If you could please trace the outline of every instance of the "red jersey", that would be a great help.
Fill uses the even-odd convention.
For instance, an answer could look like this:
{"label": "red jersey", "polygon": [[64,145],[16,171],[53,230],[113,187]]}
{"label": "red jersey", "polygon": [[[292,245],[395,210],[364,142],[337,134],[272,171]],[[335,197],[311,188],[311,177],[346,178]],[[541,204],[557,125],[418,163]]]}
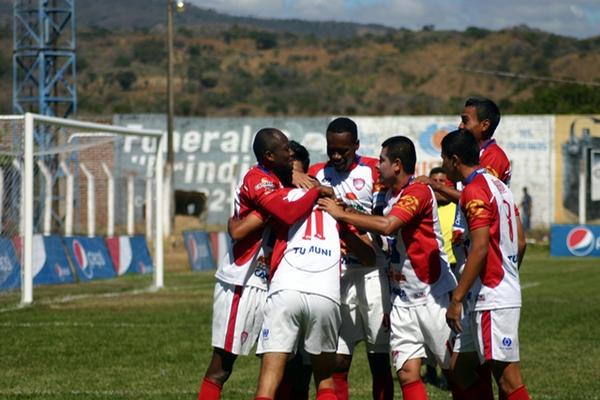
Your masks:
{"label": "red jersey", "polygon": [[401,220],[405,225],[398,233],[392,248],[392,252],[390,264],[392,271],[392,290],[394,303],[403,306],[412,306],[425,303],[432,297],[437,297],[452,290],[456,287],[456,280],[450,269],[447,255],[443,249],[443,241],[434,193],[428,185],[417,182],[411,177],[408,184],[397,193],[388,192],[388,205],[384,211],[384,215],[391,215]]}
{"label": "red jersey", "polygon": [[[272,172],[260,165],[256,165],[249,170],[244,177],[238,195],[237,207],[239,217],[243,218],[253,212],[264,218],[272,215],[274,224],[280,224],[291,225],[311,210],[318,195],[317,189],[310,189],[303,198],[293,201],[289,200],[286,196],[290,189],[285,189],[276,175]],[[238,241],[234,242],[231,252],[217,270],[216,277],[226,282],[238,285],[242,285],[246,283],[249,276],[253,273],[256,266],[270,265],[270,250],[265,251],[262,259],[259,251],[263,242],[264,230],[257,230]]]}
{"label": "red jersey", "polygon": [[510,161],[503,150],[496,143],[495,139],[490,139],[483,144],[480,148],[480,165],[485,168],[488,172],[508,185],[510,184],[511,174],[511,166]]}
{"label": "red jersey", "polygon": [[512,193],[505,184],[480,168],[472,173],[465,182],[465,187],[462,192],[459,203],[467,222],[469,231],[484,227],[489,227],[490,238],[486,262],[477,280],[471,289],[472,296],[471,301],[474,305],[474,310],[483,310],[514,307],[520,307],[521,299],[518,266],[518,241],[517,222],[518,212]]}

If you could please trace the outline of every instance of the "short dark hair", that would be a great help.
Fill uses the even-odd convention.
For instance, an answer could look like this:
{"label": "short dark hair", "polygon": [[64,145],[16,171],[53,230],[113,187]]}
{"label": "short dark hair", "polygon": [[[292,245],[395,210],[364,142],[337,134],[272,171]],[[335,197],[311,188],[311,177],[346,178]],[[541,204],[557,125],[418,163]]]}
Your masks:
{"label": "short dark hair", "polygon": [[293,159],[301,162],[305,173],[308,169],[310,164],[310,157],[308,152],[306,148],[302,145],[294,140],[290,140],[289,143],[290,148],[294,154]]}
{"label": "short dark hair", "polygon": [[355,122],[350,119],[346,117],[338,117],[329,123],[327,128],[326,133],[340,133],[349,132],[351,135],[353,141],[357,143],[358,139],[357,126]]}
{"label": "short dark hair", "polygon": [[264,161],[264,156],[267,151],[272,151],[277,143],[277,142],[280,137],[279,135],[283,135],[281,131],[275,128],[268,127],[261,129],[256,133],[253,144],[253,151],[258,162],[261,163]]}
{"label": "short dark hair", "polygon": [[414,144],[408,137],[402,136],[395,136],[387,139],[382,143],[382,147],[387,149],[388,158],[392,161],[399,159],[403,168],[407,173],[412,174],[415,172],[416,158],[416,152]]}
{"label": "short dark hair", "polygon": [[429,176],[433,176],[432,175],[441,173],[445,175],[447,175],[446,174],[445,170],[441,167],[437,166],[439,167],[435,167],[430,170]]}
{"label": "short dark hair", "polygon": [[490,127],[488,131],[490,137],[494,134],[495,130],[500,122],[501,116],[499,108],[493,101],[487,98],[476,97],[472,97],[467,99],[465,103],[465,107],[474,107],[476,111],[477,117],[479,121],[488,120],[490,121]]}
{"label": "short dark hair", "polygon": [[480,151],[478,143],[474,136],[463,130],[456,130],[447,134],[442,140],[441,144],[442,150],[442,154],[449,158],[455,155],[460,159],[462,163],[468,166],[474,166],[479,164],[479,153]]}

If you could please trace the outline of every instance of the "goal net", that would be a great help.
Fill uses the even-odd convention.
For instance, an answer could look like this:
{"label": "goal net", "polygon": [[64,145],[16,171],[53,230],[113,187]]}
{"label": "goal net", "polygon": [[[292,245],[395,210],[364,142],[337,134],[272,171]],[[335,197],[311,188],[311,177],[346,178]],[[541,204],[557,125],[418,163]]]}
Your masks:
{"label": "goal net", "polygon": [[[21,288],[21,304],[32,303],[34,285],[74,282],[108,278],[131,272],[154,274],[154,287],[163,287],[163,241],[162,224],[158,223],[163,214],[163,148],[162,131],[137,129],[37,115],[28,113],[23,116],[0,116],[0,291]],[[144,174],[121,167],[123,150],[128,140],[141,139],[152,143],[155,152],[138,161],[146,166]],[[153,248],[153,257],[148,249]]]}

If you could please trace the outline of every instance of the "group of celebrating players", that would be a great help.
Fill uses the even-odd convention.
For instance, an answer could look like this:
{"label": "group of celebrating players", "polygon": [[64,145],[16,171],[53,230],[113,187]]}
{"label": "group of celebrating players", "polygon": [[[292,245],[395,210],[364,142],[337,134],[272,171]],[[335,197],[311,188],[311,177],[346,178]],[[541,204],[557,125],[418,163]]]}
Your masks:
{"label": "group of celebrating players", "polygon": [[[413,142],[405,136],[393,136],[382,142],[379,160],[357,155],[359,144],[356,124],[349,118],[336,118],[326,129],[328,162],[309,166],[308,151],[273,127],[258,130],[252,147],[258,163],[247,172],[237,192],[236,212],[227,225],[234,244],[216,272],[212,332],[213,355],[200,387],[199,400],[218,400],[238,355],[247,355],[258,340],[256,352],[262,359],[255,399],[307,399],[312,375],[318,400],[348,400],[348,377],[355,345],[364,340],[372,379],[373,399],[392,399],[394,388],[389,353],[405,399],[428,399],[421,375],[422,359],[434,360],[441,368],[455,399],[493,399],[492,375],[497,382],[500,399],[530,399],[520,373],[518,329],[521,301],[518,271],[525,251],[525,239],[514,197],[508,187],[511,172],[508,158],[492,137],[501,117],[498,107],[489,99],[469,98],[463,110],[459,129],[446,135],[441,143],[442,172],[448,180],[415,176],[416,154]],[[438,202],[457,204],[450,234],[442,235]]]}

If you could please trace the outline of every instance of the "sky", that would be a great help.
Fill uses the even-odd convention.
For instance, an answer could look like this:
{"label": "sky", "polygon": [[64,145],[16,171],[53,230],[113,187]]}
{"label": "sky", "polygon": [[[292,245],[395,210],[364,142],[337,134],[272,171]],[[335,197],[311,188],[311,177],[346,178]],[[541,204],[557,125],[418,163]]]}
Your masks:
{"label": "sky", "polygon": [[467,27],[472,26],[494,30],[525,24],[531,27],[566,36],[581,38],[600,36],[600,0],[401,0],[238,0],[234,1],[218,0],[187,0],[200,7],[208,8],[234,15],[273,18],[296,18],[308,20],[329,20],[365,23],[375,23],[392,27],[419,30],[426,25],[434,25],[436,30],[463,30]]}

